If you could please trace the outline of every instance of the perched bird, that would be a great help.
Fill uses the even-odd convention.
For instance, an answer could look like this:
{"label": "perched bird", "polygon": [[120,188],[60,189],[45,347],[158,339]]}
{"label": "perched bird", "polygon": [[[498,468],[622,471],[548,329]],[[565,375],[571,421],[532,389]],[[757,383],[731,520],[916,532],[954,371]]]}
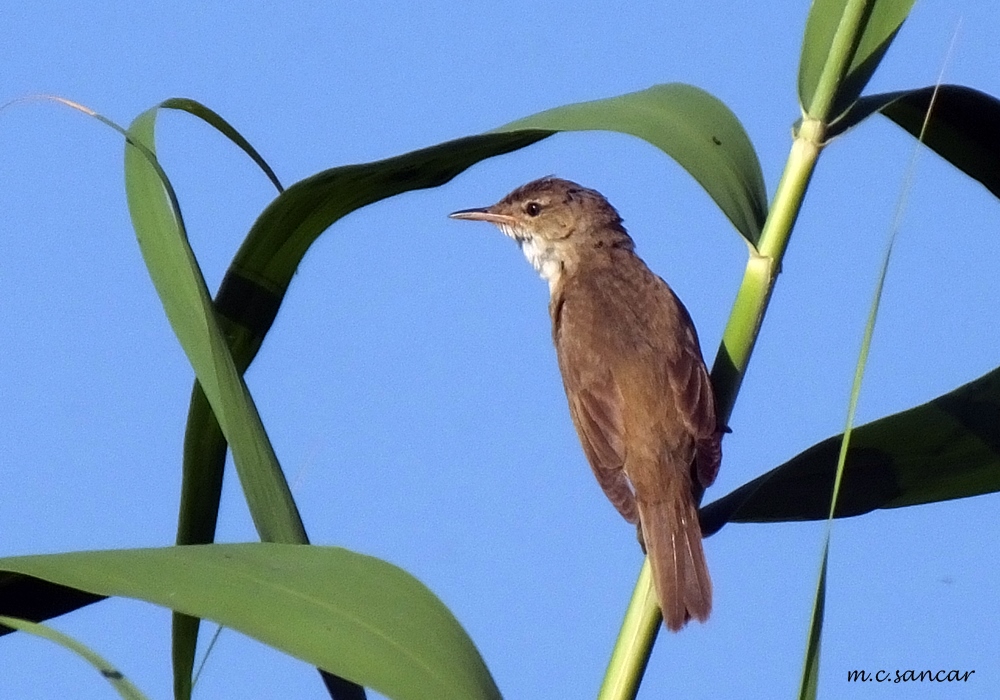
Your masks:
{"label": "perched bird", "polygon": [[626,520],[638,524],[640,537],[650,560],[656,592],[667,628],[675,632],[691,618],[706,621],[711,609],[712,587],[705,560],[697,509],[703,490],[714,481],[721,461],[721,431],[717,422],[714,396],[694,326],[685,307],[663,280],[653,273],[639,257],[617,211],[600,193],[565,180],[551,177],[529,182],[490,207],[453,212],[451,218],[491,222],[519,244],[526,258],[549,284],[553,339],[573,421],[588,460],[603,491]]}

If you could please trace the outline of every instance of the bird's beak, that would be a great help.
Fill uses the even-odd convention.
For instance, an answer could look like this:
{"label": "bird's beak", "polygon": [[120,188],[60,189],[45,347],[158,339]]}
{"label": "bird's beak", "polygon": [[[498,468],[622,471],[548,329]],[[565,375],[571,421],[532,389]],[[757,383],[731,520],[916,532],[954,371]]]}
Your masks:
{"label": "bird's beak", "polygon": [[496,213],[492,211],[492,207],[461,210],[449,214],[449,218],[477,221],[486,221],[498,225],[512,225],[517,222],[512,216]]}

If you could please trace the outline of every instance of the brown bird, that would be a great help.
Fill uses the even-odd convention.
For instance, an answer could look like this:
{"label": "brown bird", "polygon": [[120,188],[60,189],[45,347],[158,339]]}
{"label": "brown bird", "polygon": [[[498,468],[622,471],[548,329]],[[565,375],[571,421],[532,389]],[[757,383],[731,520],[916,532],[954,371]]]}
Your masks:
{"label": "brown bird", "polygon": [[704,621],[711,611],[712,587],[705,560],[697,509],[703,490],[715,480],[721,459],[721,432],[717,423],[714,396],[691,316],[666,283],[641,261],[616,209],[599,193],[563,179],[545,178],[523,185],[491,207],[454,212],[452,218],[492,222],[518,243],[528,260],[548,283],[554,343],[572,418],[588,461],[606,495],[625,519],[639,525],[639,534],[650,559],[654,583],[666,626],[673,631],[681,629],[691,617]]}

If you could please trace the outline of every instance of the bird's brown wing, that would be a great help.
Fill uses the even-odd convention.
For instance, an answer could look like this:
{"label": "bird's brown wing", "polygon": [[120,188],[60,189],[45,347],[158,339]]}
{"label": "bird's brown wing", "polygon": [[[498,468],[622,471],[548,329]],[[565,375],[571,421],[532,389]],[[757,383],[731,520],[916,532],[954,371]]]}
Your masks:
{"label": "bird's brown wing", "polygon": [[696,456],[696,471],[698,482],[702,488],[707,488],[715,481],[721,462],[721,432],[718,427],[715,406],[715,399],[709,375],[695,345],[695,350],[682,353],[675,361],[672,368],[667,374],[679,405],[685,406],[686,410],[682,415],[684,420],[689,423],[688,428],[695,440]]}
{"label": "bird's brown wing", "polygon": [[639,517],[633,489],[624,471],[626,449],[622,395],[606,362],[595,353],[586,329],[593,326],[576,318],[579,313],[585,318],[591,310],[584,301],[580,309],[566,313],[563,294],[555,294],[550,306],[553,323],[553,338],[572,419],[588,461],[598,482],[613,505],[628,522],[635,523]]}
{"label": "bird's brown wing", "polygon": [[571,414],[586,456],[599,483],[610,501],[627,521],[634,523],[638,521],[638,512],[632,488],[623,470],[626,454],[621,406],[621,397],[610,373],[605,371],[602,376],[581,377],[575,371],[572,376],[563,375]]}
{"label": "bird's brown wing", "polygon": [[676,307],[680,326],[678,335],[679,345],[676,353],[665,353],[665,358],[669,366],[665,368],[667,378],[675,397],[675,405],[685,407],[680,417],[686,422],[689,433],[695,438],[696,458],[696,474],[701,488],[707,488],[715,481],[721,462],[721,432],[718,422],[714,392],[709,373],[702,357],[695,328],[685,307],[663,282],[662,287]]}

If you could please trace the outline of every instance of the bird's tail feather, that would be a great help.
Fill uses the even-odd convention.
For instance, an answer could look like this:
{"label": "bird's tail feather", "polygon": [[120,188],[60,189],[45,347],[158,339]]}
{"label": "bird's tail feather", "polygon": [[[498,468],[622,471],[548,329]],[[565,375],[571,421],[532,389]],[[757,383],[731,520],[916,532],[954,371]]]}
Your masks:
{"label": "bird's tail feather", "polygon": [[701,530],[694,501],[685,483],[672,484],[664,500],[655,502],[644,502],[640,499],[638,503],[643,537],[652,570],[654,584],[666,626],[672,631],[678,631],[692,618],[704,622],[710,614],[712,603],[712,586],[703,550]]}

